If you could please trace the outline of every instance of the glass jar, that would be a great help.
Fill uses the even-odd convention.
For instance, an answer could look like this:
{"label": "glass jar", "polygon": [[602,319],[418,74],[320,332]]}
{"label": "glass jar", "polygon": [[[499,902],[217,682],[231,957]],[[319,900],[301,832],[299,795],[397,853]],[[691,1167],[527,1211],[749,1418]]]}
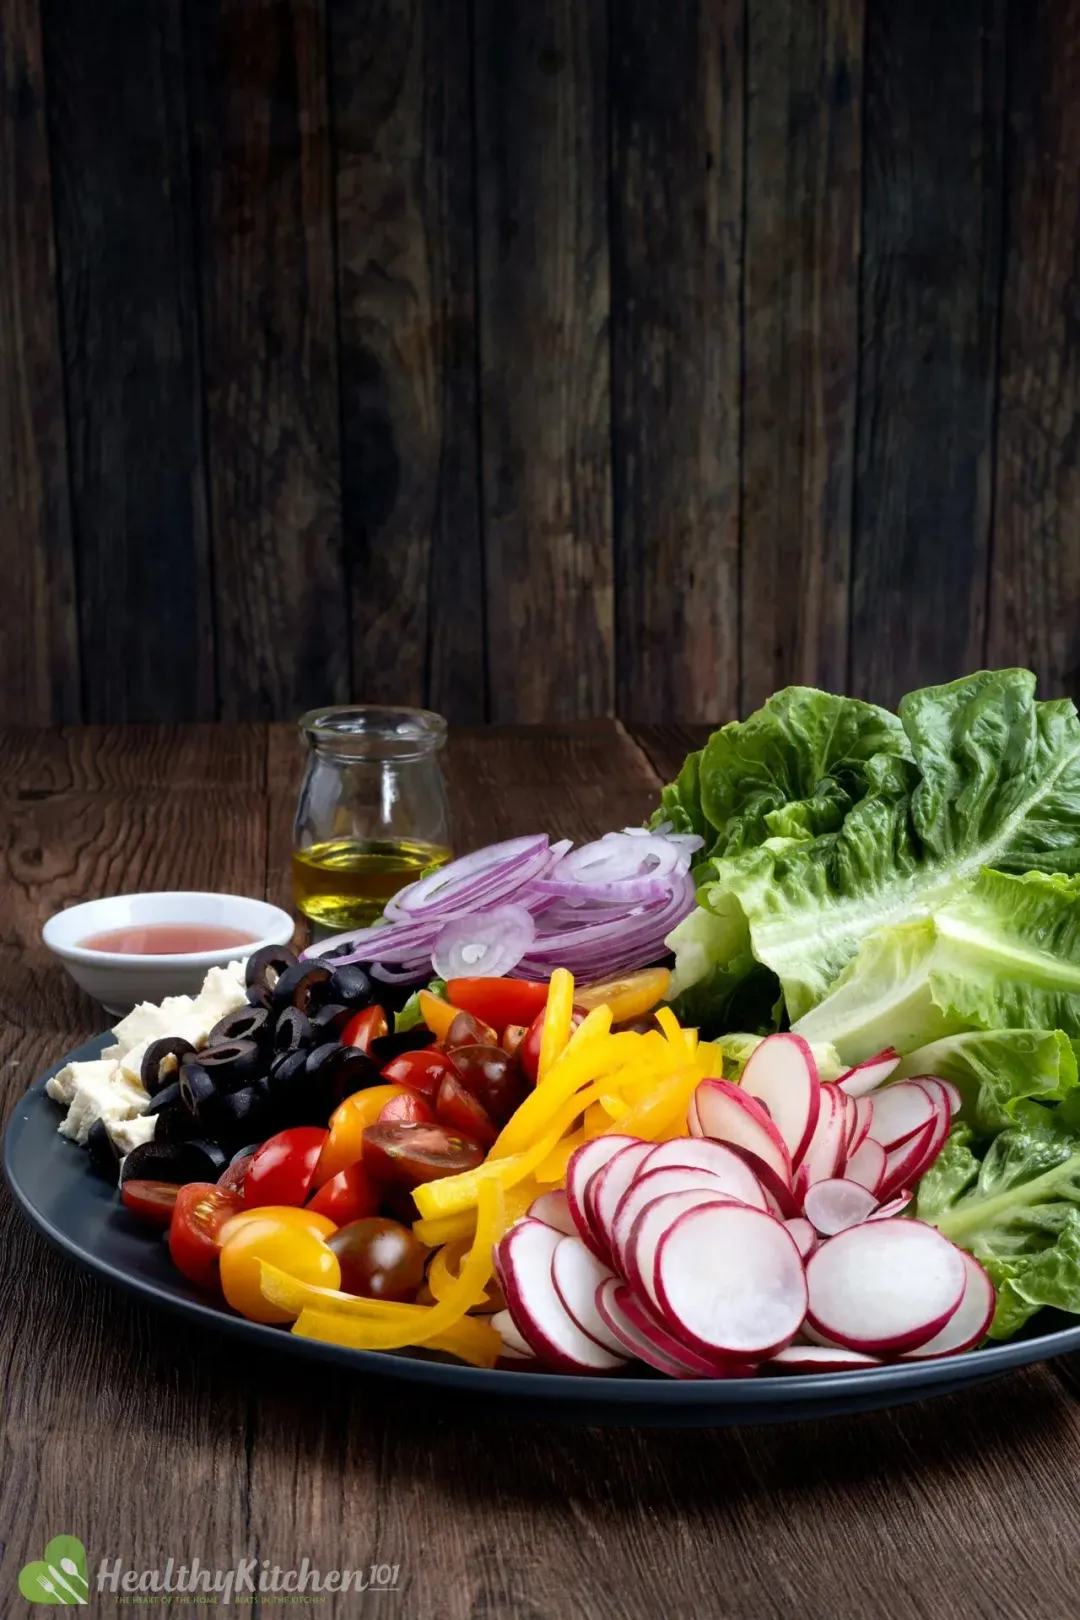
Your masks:
{"label": "glass jar", "polygon": [[447,739],[445,718],[427,710],[377,706],[353,706],[310,711],[298,723],[309,753],[294,824],[293,881],[297,908],[315,923],[336,932],[376,921],[390,897],[430,867],[444,864],[450,857],[449,806],[437,755]]}

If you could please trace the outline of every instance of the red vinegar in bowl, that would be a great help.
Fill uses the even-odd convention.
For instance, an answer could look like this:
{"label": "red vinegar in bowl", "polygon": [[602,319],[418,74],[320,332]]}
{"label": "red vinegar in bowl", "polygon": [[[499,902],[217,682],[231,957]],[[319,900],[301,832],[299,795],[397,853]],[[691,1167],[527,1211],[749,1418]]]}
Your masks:
{"label": "red vinegar in bowl", "polygon": [[244,930],[203,923],[159,923],[161,924],[131,925],[94,934],[77,942],[81,948],[115,954],[154,955],[166,956],[225,950],[235,947],[241,949],[252,944],[256,936]]}

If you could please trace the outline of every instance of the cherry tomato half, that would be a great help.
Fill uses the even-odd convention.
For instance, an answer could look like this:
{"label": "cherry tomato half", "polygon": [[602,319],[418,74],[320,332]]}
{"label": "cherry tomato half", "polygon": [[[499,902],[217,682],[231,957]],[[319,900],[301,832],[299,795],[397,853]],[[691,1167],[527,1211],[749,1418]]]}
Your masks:
{"label": "cherry tomato half", "polygon": [[508,1055],[515,1056],[528,1032],[528,1026],[522,1025],[508,1024],[503,1031],[499,1043],[502,1048]]}
{"label": "cherry tomato half", "polygon": [[363,1134],[364,1163],[375,1182],[407,1190],[428,1181],[474,1169],[485,1159],[484,1149],[479,1143],[465,1134],[438,1124],[404,1124],[378,1124],[368,1127]]}
{"label": "cherry tomato half", "polygon": [[444,1075],[457,1073],[455,1067],[447,1053],[436,1048],[429,1048],[403,1053],[389,1061],[382,1070],[384,1080],[406,1087],[426,1098],[433,1101],[437,1095]]}
{"label": "cherry tomato half", "polygon": [[328,1139],[328,1132],[321,1127],[299,1126],[281,1132],[265,1141],[255,1154],[243,1181],[243,1204],[249,1208],[270,1205],[302,1205],[307,1198],[320,1155]]}
{"label": "cherry tomato half", "polygon": [[244,1182],[249,1168],[254,1158],[254,1153],[247,1153],[232,1160],[218,1179],[217,1185],[223,1190],[240,1195],[242,1200]]}
{"label": "cherry tomato half", "polygon": [[587,1010],[603,1004],[610,1007],[613,1025],[634,1020],[649,1012],[663,1000],[669,989],[671,974],[667,967],[655,967],[581,988],[575,989],[575,1004]]}
{"label": "cherry tomato half", "polygon": [[447,996],[450,1003],[496,1029],[502,1029],[508,1024],[529,1025],[546,1006],[548,985],[515,978],[479,978],[455,978],[447,983]]}
{"label": "cherry tomato half", "polygon": [[457,1046],[480,1044],[498,1044],[498,1037],[495,1029],[470,1013],[462,1011],[457,1013],[442,1043],[446,1051],[452,1053]]}
{"label": "cherry tomato half", "polygon": [[463,1085],[480,1103],[488,1116],[499,1126],[507,1122],[528,1093],[528,1084],[519,1066],[499,1047],[477,1045],[459,1048],[454,1052],[454,1064]]}
{"label": "cherry tomato half", "polygon": [[436,1102],[436,1112],[439,1122],[453,1130],[462,1132],[485,1147],[493,1146],[498,1134],[497,1128],[482,1105],[457,1077],[448,1073],[443,1079]]}
{"label": "cherry tomato half", "polygon": [[134,1215],[148,1224],[168,1228],[181,1188],[176,1184],[150,1180],[131,1179],[121,1185],[120,1191],[123,1204]]}
{"label": "cherry tomato half", "polygon": [[367,1054],[373,1040],[383,1037],[388,1034],[388,1025],[386,1016],[382,1007],[375,1004],[356,1014],[344,1027],[339,1038],[341,1045],[355,1047]]}
{"label": "cherry tomato half", "polygon": [[341,1272],[341,1287],[346,1292],[364,1297],[397,1302],[411,1302],[423,1284],[427,1252],[406,1226],[382,1216],[352,1221],[326,1241],[339,1260]]}
{"label": "cherry tomato half", "polygon": [[[397,1122],[420,1123],[433,1123],[437,1116],[436,1111],[424,1097],[403,1086],[398,1096],[388,1101],[378,1115],[377,1123]],[[443,1085],[453,1077],[447,1075],[444,1079]]]}
{"label": "cherry tomato half", "polygon": [[347,1098],[331,1115],[328,1138],[317,1164],[313,1181],[315,1188],[320,1187],[340,1172],[361,1159],[363,1150],[362,1135],[366,1127],[377,1122],[384,1107],[398,1097],[406,1094],[406,1087],[386,1084],[370,1087]]}
{"label": "cherry tomato half", "polygon": [[179,1189],[169,1231],[168,1244],[171,1257],[178,1270],[188,1279],[203,1288],[213,1288],[218,1282],[219,1245],[222,1229],[241,1207],[238,1195],[209,1183],[188,1183]]}
{"label": "cherry tomato half", "polygon": [[[517,1058],[522,1071],[530,1082],[535,1085],[537,1079],[544,1018],[543,1011],[533,1022],[517,1049]],[[571,1031],[577,1028],[584,1019],[585,1013],[575,1009],[571,1019]]]}
{"label": "cherry tomato half", "polygon": [[329,1237],[336,1229],[336,1223],[323,1213],[314,1210],[310,1207],[276,1206],[271,1205],[249,1210],[242,1209],[231,1215],[219,1232],[219,1244],[225,1242],[237,1231],[253,1222],[271,1222],[277,1226],[287,1226],[312,1233],[321,1238]]}
{"label": "cherry tomato half", "polygon": [[363,1164],[359,1162],[349,1166],[330,1179],[315,1192],[306,1207],[307,1211],[326,1216],[337,1228],[363,1217],[373,1215],[378,1208],[379,1198]]}
{"label": "cherry tomato half", "polygon": [[268,1323],[289,1322],[291,1315],[266,1301],[260,1292],[260,1261],[269,1261],[300,1281],[333,1289],[340,1287],[341,1273],[337,1258],[322,1238],[295,1225],[263,1218],[251,1220],[232,1232],[222,1243],[220,1254],[220,1277],[222,1290],[230,1307],[252,1320]]}

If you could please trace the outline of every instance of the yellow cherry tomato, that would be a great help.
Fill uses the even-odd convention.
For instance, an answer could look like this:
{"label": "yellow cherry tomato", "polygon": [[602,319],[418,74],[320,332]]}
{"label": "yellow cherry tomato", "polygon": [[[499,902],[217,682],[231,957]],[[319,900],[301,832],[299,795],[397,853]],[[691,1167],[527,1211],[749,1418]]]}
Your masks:
{"label": "yellow cherry tomato", "polygon": [[297,1281],[335,1290],[340,1288],[341,1276],[338,1258],[319,1235],[296,1224],[254,1218],[236,1229],[223,1243],[220,1258],[220,1281],[226,1301],[245,1317],[258,1322],[275,1323],[292,1321],[292,1314],[264,1298],[261,1288],[261,1262],[270,1262]]}
{"label": "yellow cherry tomato", "polygon": [[623,1023],[643,1016],[657,1006],[667,994],[670,983],[670,969],[657,967],[575,990],[575,1004],[588,1010],[606,1004],[610,1009],[613,1024]]}
{"label": "yellow cherry tomato", "polygon": [[418,1000],[419,1010],[425,1024],[435,1035],[438,1041],[444,1041],[454,1020],[462,1009],[455,1006],[426,990],[420,990]]}
{"label": "yellow cherry tomato", "polygon": [[224,1244],[236,1232],[254,1222],[263,1222],[269,1227],[285,1227],[308,1232],[318,1238],[327,1237],[337,1230],[336,1224],[323,1215],[304,1207],[268,1205],[241,1211],[229,1218],[220,1229],[219,1246]]}
{"label": "yellow cherry tomato", "polygon": [[362,1156],[362,1136],[365,1128],[376,1123],[382,1110],[391,1101],[409,1089],[399,1084],[385,1084],[366,1088],[346,1098],[332,1114],[329,1124],[329,1135],[317,1163],[312,1185],[316,1190],[341,1171],[358,1162]]}

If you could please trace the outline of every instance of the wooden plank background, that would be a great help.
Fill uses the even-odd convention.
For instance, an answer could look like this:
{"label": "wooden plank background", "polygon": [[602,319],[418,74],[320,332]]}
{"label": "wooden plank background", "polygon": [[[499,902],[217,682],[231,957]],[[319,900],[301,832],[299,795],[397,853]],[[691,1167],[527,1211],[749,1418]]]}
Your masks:
{"label": "wooden plank background", "polygon": [[906,688],[989,662],[1028,662],[1050,693],[1080,694],[1080,0],[655,0],[108,0],[0,0],[0,721],[286,719],[307,705],[343,699],[430,702],[458,722],[556,720],[614,712],[647,723],[720,721],[797,679],[894,701]]}

